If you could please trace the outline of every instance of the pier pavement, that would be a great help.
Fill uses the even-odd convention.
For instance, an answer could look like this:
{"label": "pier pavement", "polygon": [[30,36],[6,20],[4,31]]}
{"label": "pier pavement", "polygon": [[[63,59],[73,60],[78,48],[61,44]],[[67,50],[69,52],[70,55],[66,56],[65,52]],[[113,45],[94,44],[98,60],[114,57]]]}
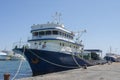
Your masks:
{"label": "pier pavement", "polygon": [[40,76],[31,77],[19,79],[17,80],[120,80],[120,63],[117,62],[116,64],[116,62],[111,64],[98,65],[89,67],[86,69],[81,69],[83,68],[77,69],[76,69],[65,71],[53,73],[48,74]]}

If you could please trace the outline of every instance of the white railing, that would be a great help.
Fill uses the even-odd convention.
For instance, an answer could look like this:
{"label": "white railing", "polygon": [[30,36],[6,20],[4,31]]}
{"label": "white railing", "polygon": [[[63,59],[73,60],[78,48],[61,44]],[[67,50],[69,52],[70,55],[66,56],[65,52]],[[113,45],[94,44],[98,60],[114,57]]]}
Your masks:
{"label": "white railing", "polygon": [[70,39],[63,37],[65,36],[55,35],[46,35],[44,36],[33,36],[28,38],[28,40],[30,40],[34,39],[32,40],[37,39],[43,39],[50,38],[59,39],[71,42],[75,43],[73,42],[75,41]]}
{"label": "white railing", "polygon": [[20,48],[24,47],[29,48],[30,46],[31,45],[27,42],[17,42],[13,43],[13,49],[16,48]]}

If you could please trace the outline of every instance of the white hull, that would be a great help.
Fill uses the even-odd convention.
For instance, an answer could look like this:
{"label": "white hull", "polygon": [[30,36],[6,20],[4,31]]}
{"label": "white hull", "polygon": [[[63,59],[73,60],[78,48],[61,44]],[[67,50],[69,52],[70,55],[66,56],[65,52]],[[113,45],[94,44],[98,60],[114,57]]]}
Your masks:
{"label": "white hull", "polygon": [[0,55],[0,60],[9,60],[10,58],[6,55]]}

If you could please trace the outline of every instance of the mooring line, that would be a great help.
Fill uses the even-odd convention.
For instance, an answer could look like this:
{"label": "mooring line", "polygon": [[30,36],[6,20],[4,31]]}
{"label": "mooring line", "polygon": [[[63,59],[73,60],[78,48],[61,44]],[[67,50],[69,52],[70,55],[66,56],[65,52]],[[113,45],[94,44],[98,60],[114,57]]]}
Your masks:
{"label": "mooring line", "polygon": [[[15,79],[17,76],[21,68],[23,62],[22,58],[21,60],[17,70],[15,75],[14,76],[11,80],[15,80]],[[24,56],[25,48],[24,46],[23,53],[22,55]]]}

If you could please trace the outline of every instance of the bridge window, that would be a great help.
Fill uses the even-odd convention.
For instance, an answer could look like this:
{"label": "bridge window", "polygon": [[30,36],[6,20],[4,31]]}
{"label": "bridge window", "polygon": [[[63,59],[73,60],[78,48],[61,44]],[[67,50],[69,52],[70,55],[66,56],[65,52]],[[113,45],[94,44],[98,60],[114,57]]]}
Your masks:
{"label": "bridge window", "polygon": [[58,35],[58,31],[53,31],[53,35]]}
{"label": "bridge window", "polygon": [[46,31],[46,35],[51,35],[51,31]]}
{"label": "bridge window", "polygon": [[43,31],[39,32],[40,37],[41,36],[46,34],[44,33],[46,32]]}
{"label": "bridge window", "polygon": [[67,34],[65,32],[65,37],[67,37]]}
{"label": "bridge window", "polygon": [[69,38],[69,35],[67,33],[66,37]]}
{"label": "bridge window", "polygon": [[62,35],[61,31],[60,33],[59,31],[59,35]]}
{"label": "bridge window", "polygon": [[65,33],[63,33],[64,38],[65,37]]}
{"label": "bridge window", "polygon": [[34,32],[33,35],[34,36],[38,36],[38,32]]}

